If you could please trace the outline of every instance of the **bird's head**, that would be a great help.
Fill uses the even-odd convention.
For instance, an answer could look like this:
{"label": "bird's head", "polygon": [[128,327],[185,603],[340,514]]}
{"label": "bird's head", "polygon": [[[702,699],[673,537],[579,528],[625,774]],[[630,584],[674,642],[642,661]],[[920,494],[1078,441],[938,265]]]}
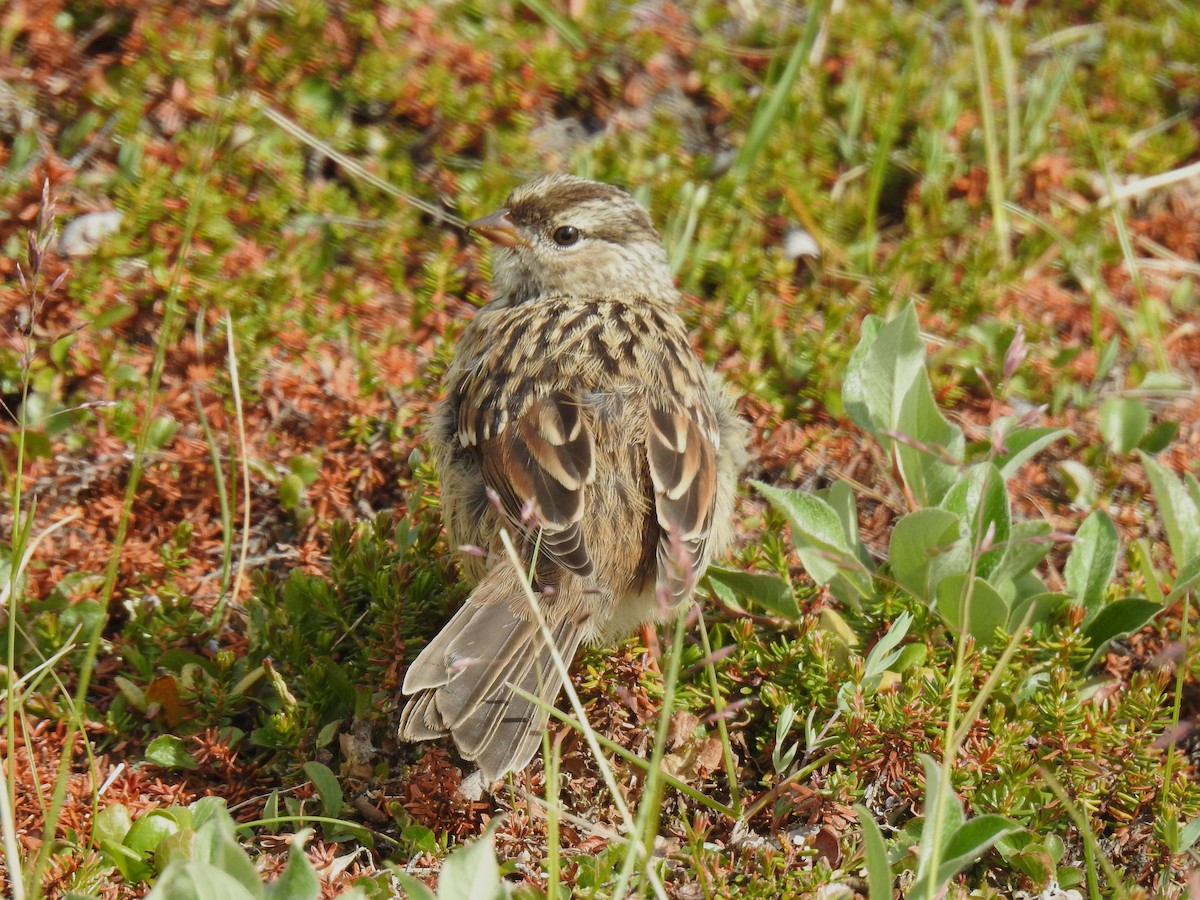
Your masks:
{"label": "bird's head", "polygon": [[513,305],[553,295],[598,296],[633,293],[650,299],[673,300],[676,294],[663,244],[646,211],[627,193],[613,186],[569,175],[553,175],[537,179],[514,190],[501,210],[469,223],[470,228],[494,243],[493,280],[497,298]]}

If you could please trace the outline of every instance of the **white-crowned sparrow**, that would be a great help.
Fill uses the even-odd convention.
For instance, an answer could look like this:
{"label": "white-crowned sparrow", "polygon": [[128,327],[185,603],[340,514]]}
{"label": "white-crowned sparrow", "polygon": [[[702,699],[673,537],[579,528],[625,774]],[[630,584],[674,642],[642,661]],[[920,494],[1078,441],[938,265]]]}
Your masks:
{"label": "white-crowned sparrow", "polygon": [[433,418],[431,440],[441,483],[446,526],[452,545],[471,545],[483,551],[463,556],[468,573],[479,580],[467,601],[410,666],[402,688],[411,698],[401,718],[400,737],[414,742],[451,733],[462,756],[477,763],[488,780],[525,767],[539,747],[547,716],[508,685],[553,703],[562,683],[530,610],[519,575],[500,547],[499,530],[507,527],[533,574],[534,588],[562,656],[570,661],[581,641],[599,643],[625,636],[643,623],[668,619],[689,597],[712,556],[728,544],[737,474],[745,456],[746,431],[720,378],[700,362],[689,342],[663,245],[645,210],[625,192],[606,184],[558,174],[516,188],[502,209],[470,225],[494,244],[494,297],[466,326],[444,380],[445,394]]}

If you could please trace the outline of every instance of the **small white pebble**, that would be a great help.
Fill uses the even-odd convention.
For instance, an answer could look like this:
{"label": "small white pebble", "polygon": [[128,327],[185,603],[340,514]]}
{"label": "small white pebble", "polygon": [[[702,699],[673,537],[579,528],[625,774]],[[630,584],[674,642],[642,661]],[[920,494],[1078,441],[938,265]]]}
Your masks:
{"label": "small white pebble", "polygon": [[91,255],[100,245],[104,238],[118,230],[124,215],[118,210],[87,213],[76,218],[63,227],[58,243],[58,252],[61,257],[77,257]]}
{"label": "small white pebble", "polygon": [[797,226],[789,226],[782,243],[783,255],[790,260],[795,260],[805,256],[815,258],[820,258],[821,254],[820,248],[813,236],[806,230]]}

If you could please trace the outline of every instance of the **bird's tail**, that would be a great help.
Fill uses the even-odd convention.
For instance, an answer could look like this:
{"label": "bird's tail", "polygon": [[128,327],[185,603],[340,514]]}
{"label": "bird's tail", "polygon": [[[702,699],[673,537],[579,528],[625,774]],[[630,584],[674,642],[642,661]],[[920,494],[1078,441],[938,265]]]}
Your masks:
{"label": "bird's tail", "polygon": [[[451,734],[463,758],[475,761],[488,781],[525,768],[540,746],[547,714],[533,702],[513,691],[513,686],[552,706],[563,682],[537,624],[530,617],[514,613],[507,602],[479,602],[494,599],[501,570],[495,570],[484,579],[465,604],[417,658],[407,672],[401,691],[412,697],[402,715],[398,734],[402,740],[419,741]],[[569,664],[582,638],[582,623],[568,619],[551,624],[554,640],[564,660]]]}

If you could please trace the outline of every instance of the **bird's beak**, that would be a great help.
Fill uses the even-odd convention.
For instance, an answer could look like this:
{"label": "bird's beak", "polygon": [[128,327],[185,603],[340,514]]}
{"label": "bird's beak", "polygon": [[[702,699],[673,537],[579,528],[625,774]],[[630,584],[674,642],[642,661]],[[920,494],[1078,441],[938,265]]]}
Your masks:
{"label": "bird's beak", "polygon": [[467,223],[467,229],[478,233],[491,242],[508,247],[521,246],[528,246],[528,242],[522,237],[511,217],[510,210],[503,208],[491,214]]}

